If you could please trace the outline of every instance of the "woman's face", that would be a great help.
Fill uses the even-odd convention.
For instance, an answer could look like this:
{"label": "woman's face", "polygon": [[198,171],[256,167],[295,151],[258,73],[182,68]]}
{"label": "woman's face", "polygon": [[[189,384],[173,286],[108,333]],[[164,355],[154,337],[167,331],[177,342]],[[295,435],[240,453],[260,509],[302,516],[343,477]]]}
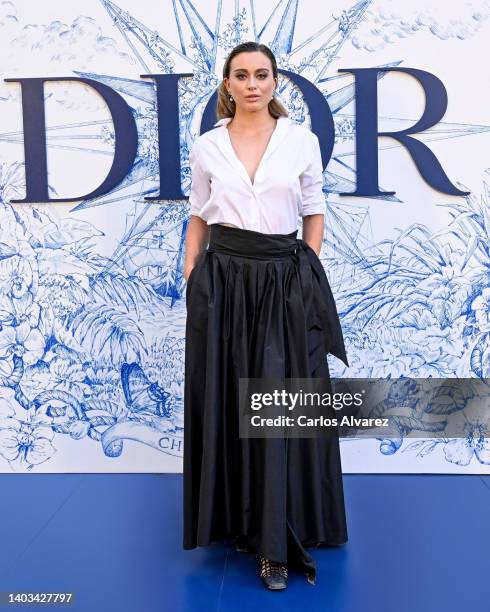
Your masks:
{"label": "woman's face", "polygon": [[258,111],[267,106],[272,98],[275,87],[277,83],[273,75],[272,66],[269,58],[264,53],[257,51],[252,52],[242,52],[235,56],[231,61],[229,78],[224,77],[224,83],[229,95],[233,97],[237,108],[246,111]]}

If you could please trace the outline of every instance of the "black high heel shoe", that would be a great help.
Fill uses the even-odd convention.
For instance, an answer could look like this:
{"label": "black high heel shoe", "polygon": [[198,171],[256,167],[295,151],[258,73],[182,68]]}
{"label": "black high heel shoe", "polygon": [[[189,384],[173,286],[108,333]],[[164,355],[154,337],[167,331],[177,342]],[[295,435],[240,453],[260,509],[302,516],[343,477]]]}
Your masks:
{"label": "black high heel shoe", "polygon": [[259,554],[260,572],[260,576],[265,586],[271,590],[281,590],[287,588],[288,569],[287,565],[270,560]]}

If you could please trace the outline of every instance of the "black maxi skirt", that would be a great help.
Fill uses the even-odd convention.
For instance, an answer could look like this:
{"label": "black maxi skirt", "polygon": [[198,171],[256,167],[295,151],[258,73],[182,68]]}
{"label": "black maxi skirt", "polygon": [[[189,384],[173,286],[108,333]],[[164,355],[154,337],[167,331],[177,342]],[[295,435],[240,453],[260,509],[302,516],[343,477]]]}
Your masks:
{"label": "black maxi skirt", "polygon": [[211,226],[209,245],[198,259],[188,280],[186,291],[187,312],[185,354],[183,482],[183,548],[188,549],[237,538],[253,552],[303,571],[313,583],[316,579],[316,562],[305,548],[312,546],[340,545],[347,541],[347,534],[338,431],[332,428],[329,437],[307,438],[239,438],[239,378],[330,377],[325,353],[331,353],[348,365],[341,328],[334,299],[322,265],[317,255],[305,241],[296,238],[297,230],[290,234],[268,234],[217,224]]}

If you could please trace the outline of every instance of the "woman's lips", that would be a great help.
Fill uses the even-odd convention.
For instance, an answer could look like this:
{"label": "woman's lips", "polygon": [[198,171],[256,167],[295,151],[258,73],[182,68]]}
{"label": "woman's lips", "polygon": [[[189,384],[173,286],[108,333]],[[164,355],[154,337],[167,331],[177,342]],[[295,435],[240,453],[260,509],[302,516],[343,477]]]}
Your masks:
{"label": "woman's lips", "polygon": [[253,101],[259,99],[260,96],[247,96],[246,99],[249,100]]}

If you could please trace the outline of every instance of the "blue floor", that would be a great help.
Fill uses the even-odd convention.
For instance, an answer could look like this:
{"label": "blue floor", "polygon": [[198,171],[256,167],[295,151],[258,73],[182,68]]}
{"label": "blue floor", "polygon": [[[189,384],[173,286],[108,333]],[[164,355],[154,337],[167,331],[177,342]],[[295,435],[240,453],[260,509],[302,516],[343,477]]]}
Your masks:
{"label": "blue floor", "polygon": [[[370,609],[380,612],[455,612],[464,609],[490,610],[490,584],[488,558],[490,547],[490,476],[414,475],[344,475],[349,542],[340,548],[310,549],[318,564],[317,586],[309,585],[303,576],[292,573],[286,591],[269,593],[261,584],[255,558],[219,543],[186,552],[181,547],[181,475],[0,475],[1,499],[0,546],[0,591],[75,592],[76,601],[65,609],[91,612],[226,611],[254,610],[267,605],[267,611],[284,610],[363,612]],[[25,605],[19,609],[37,609],[41,606]]]}

